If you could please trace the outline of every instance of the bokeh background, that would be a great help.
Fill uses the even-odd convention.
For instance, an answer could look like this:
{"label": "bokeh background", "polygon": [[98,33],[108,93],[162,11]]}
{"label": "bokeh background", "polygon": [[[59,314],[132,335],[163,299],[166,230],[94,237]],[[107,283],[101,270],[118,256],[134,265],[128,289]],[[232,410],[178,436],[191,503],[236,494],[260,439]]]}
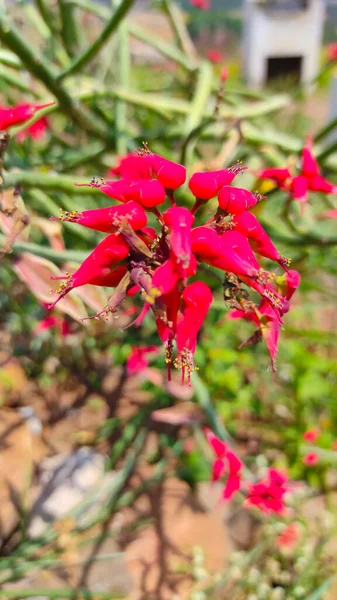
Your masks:
{"label": "bokeh background", "polygon": [[[256,177],[261,168],[287,166],[296,171],[307,135],[313,136],[313,150],[325,177],[337,184],[337,68],[331,44],[337,41],[337,4],[333,2],[249,2],[265,15],[282,20],[285,47],[293,43],[286,33],[298,15],[317,3],[322,13],[322,37],[315,39],[300,27],[297,36],[312,50],[317,41],[316,66],[310,79],[302,83],[299,66],[284,59],[262,86],[249,84],[243,44],[246,8],[239,0],[213,0],[210,6],[170,0],[105,2],[94,0],[40,0],[26,2],[6,1],[0,6],[0,105],[55,103],[12,131],[9,143],[2,141],[0,323],[0,598],[129,598],[149,600],[296,600],[335,599],[337,420],[336,306],[337,288],[336,217],[321,219],[320,214],[337,209],[336,197],[311,191],[305,212],[271,181]],[[216,296],[199,339],[192,387],[181,386],[179,372],[168,383],[164,358],[153,320],[147,316],[141,328],[126,328],[142,305],[134,298],[111,320],[80,320],[100,310],[108,300],[109,290],[87,286],[69,295],[53,312],[47,311],[53,275],[74,269],[102,237],[91,230],[48,220],[62,209],[70,211],[106,206],[108,200],[91,188],[75,188],[74,183],[107,176],[123,155],[139,148],[144,140],[154,152],[186,165],[189,175],[196,171],[221,169],[240,161],[249,168],[240,177],[240,186],[265,195],[255,213],[280,251],[302,275],[281,335],[276,374],[271,373],[267,349],[262,345],[238,347],[252,332],[251,324],[228,320],[221,282],[210,268],[205,277]],[[210,483],[211,458],[201,429],[205,423],[229,439],[252,473],[262,476],[269,465],[284,469],[296,484],[285,517],[250,513],[239,502],[219,503],[220,486]],[[143,361],[131,361],[139,349],[155,346]],[[178,199],[191,207],[192,198],[185,187]],[[311,463],[304,459],[310,452],[315,456]]]}

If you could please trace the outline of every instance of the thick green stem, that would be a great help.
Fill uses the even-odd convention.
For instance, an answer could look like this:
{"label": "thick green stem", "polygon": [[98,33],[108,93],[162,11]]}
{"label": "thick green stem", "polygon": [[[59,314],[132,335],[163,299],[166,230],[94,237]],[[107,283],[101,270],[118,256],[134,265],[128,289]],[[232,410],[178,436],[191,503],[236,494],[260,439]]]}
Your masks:
{"label": "thick green stem", "polygon": [[[128,88],[130,84],[130,64],[129,41],[128,26],[125,20],[120,26],[118,33],[119,38],[118,51],[118,59],[119,81],[123,87]],[[127,141],[125,136],[125,132],[127,121],[127,117],[128,107],[127,103],[118,99],[116,107],[115,122],[117,138],[116,141],[116,149],[118,154],[123,155],[127,153]]]}
{"label": "thick green stem", "polygon": [[46,61],[41,57],[37,57],[36,52],[24,40],[23,36],[12,24],[8,16],[1,12],[0,15],[0,39],[2,43],[15,53],[21,60],[29,72],[40,80],[45,86],[57,99],[62,110],[82,128],[87,131],[92,133],[105,140],[107,139],[106,127],[103,126],[93,118],[90,114],[85,111],[78,101],[74,101],[65,89],[56,80],[56,76]]}
{"label": "thick green stem", "polygon": [[97,195],[102,193],[97,188],[85,187],[76,188],[73,182],[80,183],[88,183],[88,178],[79,177],[67,175],[50,174],[34,172],[14,171],[5,175],[3,184],[3,188],[6,189],[13,187],[18,184],[20,184],[24,187],[41,189],[47,191],[62,191],[69,194],[88,195]]}
{"label": "thick green stem", "polygon": [[197,61],[198,57],[196,49],[193,43],[186,26],[182,15],[181,10],[177,4],[172,0],[164,0],[164,7],[170,20],[171,26],[178,40],[179,44],[185,53],[191,61]]}
{"label": "thick green stem", "polygon": [[[75,251],[69,251],[65,250],[61,253],[54,250],[48,246],[45,246],[28,242],[18,241],[13,244],[13,255],[19,255],[23,252],[29,252],[37,256],[51,260],[56,263],[63,263],[67,261],[79,263],[83,262],[88,256],[89,252]],[[0,233],[0,248],[2,247],[5,241],[5,236]]]}
{"label": "thick green stem", "polygon": [[[197,66],[197,62],[187,57],[186,55],[173,45],[154,35],[145,29],[135,23],[128,22],[129,34],[139,40],[155,48],[162,55],[178,64],[183,68],[189,71],[195,70]],[[96,15],[105,21],[109,18],[110,14],[109,10],[104,6],[98,3],[93,3],[88,0],[68,0],[83,9]]]}
{"label": "thick green stem", "polygon": [[21,73],[19,74],[15,73],[12,69],[8,69],[4,66],[0,64],[0,78],[10,86],[18,89],[26,94],[29,94],[38,99],[42,96],[34,90],[28,83],[26,84],[23,77]]}
{"label": "thick green stem", "polygon": [[57,24],[54,13],[49,9],[45,0],[35,0],[36,5],[42,18],[46,25],[53,34],[54,35],[58,35],[58,29]]}
{"label": "thick green stem", "polygon": [[63,43],[68,55],[73,59],[79,47],[79,32],[77,23],[74,14],[74,6],[67,2],[67,0],[58,0],[58,4],[61,21],[61,35]]}
{"label": "thick green stem", "polygon": [[70,75],[77,72],[93,60],[100,51],[106,42],[118,27],[125,16],[131,8],[135,0],[123,0],[110,19],[107,24],[93,44],[81,55],[79,56],[77,60],[60,74],[58,78],[59,83],[61,81]]}

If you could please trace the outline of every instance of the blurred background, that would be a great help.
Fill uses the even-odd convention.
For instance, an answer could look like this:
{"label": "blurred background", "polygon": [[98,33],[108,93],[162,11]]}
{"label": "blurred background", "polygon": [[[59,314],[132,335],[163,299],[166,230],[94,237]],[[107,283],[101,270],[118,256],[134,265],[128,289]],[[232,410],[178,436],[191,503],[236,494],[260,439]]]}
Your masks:
{"label": "blurred background", "polygon": [[[1,134],[0,300],[0,598],[118,598],[167,600],[315,600],[336,598],[337,384],[336,342],[337,253],[336,196],[311,190],[304,213],[274,181],[257,177],[261,169],[288,167],[294,175],[301,173],[301,153],[309,135],[322,175],[337,186],[337,2],[318,0],[160,0],[146,1],[44,0],[25,2],[4,0],[0,5],[0,107],[54,102],[25,123]],[[264,345],[238,347],[253,332],[250,322],[228,320],[222,285],[209,268],[204,277],[216,297],[200,333],[192,387],[181,386],[178,371],[168,383],[164,356],[153,319],[148,315],[140,328],[126,328],[140,311],[141,301],[131,298],[110,321],[81,320],[103,309],[110,290],[84,285],[49,311],[51,277],[74,271],[103,236],[90,230],[48,219],[63,210],[71,211],[108,206],[107,199],[92,188],[75,188],[74,183],[109,177],[121,158],[146,143],[155,152],[185,165],[189,176],[197,171],[222,169],[241,161],[246,167],[238,185],[264,195],[254,212],[279,250],[301,274],[301,284],[281,332],[276,374],[271,373],[269,355]],[[270,465],[285,470],[295,483],[285,516],[248,512],[239,501],[219,502],[221,484],[210,484],[212,459],[202,433],[204,423],[230,441],[251,473],[262,478]],[[179,201],[190,208],[192,200],[186,185],[179,193]],[[203,213],[206,218],[212,214],[212,200]]]}

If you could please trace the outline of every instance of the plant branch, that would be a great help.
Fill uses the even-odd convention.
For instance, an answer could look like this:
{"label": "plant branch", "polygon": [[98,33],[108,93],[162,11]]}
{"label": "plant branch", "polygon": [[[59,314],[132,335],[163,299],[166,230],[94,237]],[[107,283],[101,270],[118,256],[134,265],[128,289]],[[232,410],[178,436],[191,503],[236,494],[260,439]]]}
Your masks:
{"label": "plant branch", "polygon": [[36,51],[27,44],[22,35],[14,26],[11,22],[8,16],[1,12],[0,15],[0,39],[4,45],[14,52],[20,59],[29,72],[42,82],[49,91],[54,95],[63,111],[79,125],[83,129],[96,135],[105,140],[107,139],[106,127],[102,125],[87,112],[83,108],[78,101],[74,101],[65,89],[57,82],[56,77],[51,68],[43,58],[36,55]]}
{"label": "plant branch", "polygon": [[70,75],[77,72],[93,60],[100,51],[106,42],[118,27],[122,20],[132,7],[134,0],[122,0],[122,2],[113,14],[107,24],[93,44],[66,69],[58,76],[57,81],[59,82],[66,78]]}

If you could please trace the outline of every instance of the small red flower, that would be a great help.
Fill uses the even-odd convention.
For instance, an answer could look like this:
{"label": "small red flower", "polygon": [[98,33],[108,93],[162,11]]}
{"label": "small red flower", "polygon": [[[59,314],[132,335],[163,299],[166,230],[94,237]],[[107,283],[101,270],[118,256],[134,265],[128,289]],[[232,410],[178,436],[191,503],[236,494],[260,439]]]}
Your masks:
{"label": "small red flower", "polygon": [[185,382],[185,375],[186,373],[189,386],[190,384],[190,373],[196,369],[193,357],[195,351],[198,333],[203,323],[213,299],[212,293],[207,284],[197,281],[186,286],[181,296],[182,299],[178,314],[176,330],[176,340],[178,353],[174,365],[182,370],[182,382]]}
{"label": "small red flower", "polygon": [[333,62],[337,61],[337,43],[332,43],[327,46],[327,54],[328,60],[331,62]]}
{"label": "small red flower", "polygon": [[220,74],[220,78],[223,83],[227,81],[229,74],[229,72],[228,67],[223,67]]}
{"label": "small red flower", "polygon": [[258,194],[254,194],[247,190],[239,188],[231,187],[225,184],[220,190],[218,194],[218,200],[220,208],[229,214],[233,215],[237,215],[243,212],[248,210],[257,204],[261,198]]}
{"label": "small red flower", "polygon": [[193,6],[202,10],[206,10],[210,9],[211,4],[210,0],[190,0],[190,4]]}
{"label": "small red flower", "polygon": [[287,259],[281,256],[265,231],[256,218],[252,213],[245,211],[234,217],[232,224],[237,232],[238,231],[245,235],[249,240],[254,251],[263,256],[279,263],[283,266],[286,267],[288,263]]}
{"label": "small red flower", "polygon": [[127,258],[129,251],[129,247],[120,235],[116,234],[110,234],[102,240],[94,250],[84,261],[76,272],[71,275],[67,273],[62,279],[64,280],[57,291],[59,295],[57,299],[49,306],[52,308],[66,295],[74,288],[89,284],[100,286],[114,287],[120,282],[126,271],[126,266],[120,264]]}
{"label": "small red flower", "polygon": [[309,467],[316,466],[319,462],[319,457],[317,453],[315,452],[309,452],[302,459],[304,464]]}
{"label": "small red flower", "polygon": [[17,125],[21,124],[29,120],[37,111],[52,105],[55,103],[53,102],[45,104],[39,105],[21,104],[11,108],[0,108],[0,131],[6,130],[11,127]]}
{"label": "small red flower", "polygon": [[148,366],[149,362],[149,355],[153,354],[158,353],[159,348],[153,345],[151,346],[136,346],[132,347],[130,354],[127,360],[126,366],[127,374],[130,375],[140,373],[145,370]]}
{"label": "small red flower", "polygon": [[147,225],[147,216],[142,206],[135,202],[130,201],[121,206],[111,206],[103,208],[81,211],[64,211],[60,209],[60,217],[51,217],[50,220],[77,223],[88,228],[105,233],[111,233],[119,231],[122,223],[126,222],[130,225],[132,229],[136,231],[143,228]]}
{"label": "small red flower", "polygon": [[299,541],[300,531],[298,526],[295,522],[288,525],[276,539],[276,545],[281,549],[288,549],[290,550],[296,547]]}
{"label": "small red flower", "polygon": [[23,142],[26,138],[30,138],[34,140],[37,140],[44,137],[49,127],[49,121],[46,117],[42,117],[36,121],[31,125],[16,135],[19,142]]}
{"label": "small red flower", "polygon": [[186,269],[190,266],[192,258],[191,237],[191,228],[195,219],[189,210],[183,207],[173,206],[163,214],[163,220],[169,231],[168,238],[172,253],[173,253],[178,264],[181,264],[182,268]]}
{"label": "small red flower", "polygon": [[[230,244],[230,241],[227,237],[225,240],[221,239],[214,230],[204,226],[201,226],[196,228],[192,229],[191,236],[192,246],[192,250],[199,260],[222,270],[234,273],[239,276],[244,276],[253,277],[257,276],[258,270],[254,264],[253,265],[247,260],[239,255],[235,248]],[[244,235],[239,241],[243,241]],[[249,245],[247,241],[248,248]]]}
{"label": "small red flower", "polygon": [[265,178],[274,180],[280,189],[288,191],[293,198],[302,204],[302,212],[308,197],[308,191],[314,191],[329,194],[337,194],[337,186],[322,177],[320,173],[320,168],[312,152],[312,140],[309,136],[302,151],[301,162],[301,171],[293,177],[288,169],[267,169],[259,173],[259,178]]}
{"label": "small red flower", "polygon": [[59,315],[55,316],[51,315],[41,320],[40,320],[35,329],[35,335],[39,335],[45,331],[50,329],[55,328],[59,331],[62,337],[63,338],[67,337],[70,333],[70,325],[68,321],[61,318]]}
{"label": "small red flower", "polygon": [[110,197],[121,202],[125,203],[130,201],[134,201],[140,204],[145,208],[152,208],[165,202],[166,194],[164,187],[155,179],[137,180],[133,181],[129,180],[123,180],[109,181],[100,183],[95,180],[88,184],[75,184],[79,187],[83,187],[85,186],[97,188],[105,194]]}
{"label": "small red flower", "polygon": [[320,434],[319,430],[317,429],[312,429],[305,432],[304,431],[303,438],[304,440],[309,443],[315,443],[317,440]]}
{"label": "small red flower", "polygon": [[280,515],[284,513],[285,506],[284,503],[284,496],[288,490],[288,480],[286,476],[276,469],[269,469],[267,477],[256,484],[248,484],[248,494],[245,502],[247,506],[255,506],[268,515],[273,512]]}
{"label": "small red flower", "polygon": [[258,178],[263,179],[270,179],[274,181],[280,189],[285,189],[285,184],[288,179],[291,178],[291,174],[288,168],[270,168],[262,170],[258,174]]}
{"label": "small red flower", "polygon": [[234,452],[208,428],[205,426],[204,431],[206,438],[216,457],[213,463],[212,470],[212,481],[215,482],[227,471],[228,475],[227,480],[222,495],[222,499],[227,500],[233,496],[235,492],[239,490],[241,485],[241,478],[240,474],[242,466],[241,462]]}
{"label": "small red flower", "polygon": [[224,186],[230,185],[238,173],[245,169],[239,165],[230,168],[217,171],[211,171],[202,173],[198,172],[193,174],[188,185],[193,195],[198,199],[206,201],[211,199],[216,196],[220,189]]}
{"label": "small red flower", "polygon": [[213,63],[214,64],[219,64],[223,61],[224,57],[222,52],[219,50],[215,48],[211,48],[207,50],[207,54],[206,55],[209,61]]}
{"label": "small red flower", "polygon": [[131,154],[122,159],[117,167],[109,172],[121,177],[122,179],[131,181],[142,180],[157,179],[160,184],[166,189],[174,190],[184,184],[186,177],[186,169],[184,166],[169,160],[161,156],[150,152],[146,146],[146,149],[138,154]]}

